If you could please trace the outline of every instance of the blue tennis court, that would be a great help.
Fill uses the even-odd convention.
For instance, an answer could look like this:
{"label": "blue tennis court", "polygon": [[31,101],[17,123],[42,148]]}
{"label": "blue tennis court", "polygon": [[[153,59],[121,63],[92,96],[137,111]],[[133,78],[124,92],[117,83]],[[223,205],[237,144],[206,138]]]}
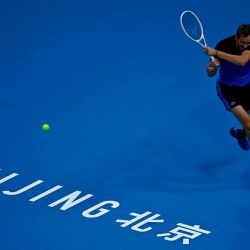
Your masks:
{"label": "blue tennis court", "polygon": [[[127,250],[178,250],[182,249],[197,250],[249,250],[250,238],[249,226],[250,218],[250,175],[249,152],[243,152],[228,132],[231,126],[240,126],[230,113],[226,112],[216,94],[215,85],[216,77],[209,79],[206,75],[208,60],[201,47],[187,38],[179,26],[179,16],[184,9],[191,9],[198,14],[203,24],[207,43],[213,47],[222,38],[232,35],[240,23],[249,23],[250,2],[245,0],[240,3],[212,0],[208,3],[193,1],[179,1],[170,5],[167,1],[160,0],[56,1],[0,1],[0,26],[1,30],[0,49],[1,114],[0,133],[0,192],[1,250],[97,250],[104,249]],[[49,130],[45,131],[41,128],[43,124],[50,124]]]}

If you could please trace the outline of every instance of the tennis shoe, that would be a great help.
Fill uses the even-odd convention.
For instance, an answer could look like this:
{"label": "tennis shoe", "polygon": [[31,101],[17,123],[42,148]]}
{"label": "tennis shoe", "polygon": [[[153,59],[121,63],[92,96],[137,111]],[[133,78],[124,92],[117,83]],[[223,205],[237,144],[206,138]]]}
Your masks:
{"label": "tennis shoe", "polygon": [[245,134],[245,132],[240,129],[234,127],[230,129],[230,135],[235,138],[236,138],[239,145],[243,150],[248,151],[250,148],[250,146],[247,138]]}

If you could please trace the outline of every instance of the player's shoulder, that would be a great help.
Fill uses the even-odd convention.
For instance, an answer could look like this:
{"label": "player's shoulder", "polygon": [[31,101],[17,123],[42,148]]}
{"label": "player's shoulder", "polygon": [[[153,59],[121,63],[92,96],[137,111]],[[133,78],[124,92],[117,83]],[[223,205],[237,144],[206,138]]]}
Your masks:
{"label": "player's shoulder", "polygon": [[235,40],[235,36],[230,36],[228,37],[223,39],[218,42],[218,46],[220,44],[221,45],[222,43],[222,45],[226,44],[230,44],[234,42]]}
{"label": "player's shoulder", "polygon": [[235,36],[233,35],[234,36],[230,36],[221,40],[217,43],[216,48],[218,50],[222,50],[234,47],[235,45]]}

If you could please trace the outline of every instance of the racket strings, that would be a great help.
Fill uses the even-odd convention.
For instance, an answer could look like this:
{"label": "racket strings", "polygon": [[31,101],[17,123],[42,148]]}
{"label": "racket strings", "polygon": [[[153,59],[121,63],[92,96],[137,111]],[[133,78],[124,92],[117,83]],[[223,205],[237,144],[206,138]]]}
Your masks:
{"label": "racket strings", "polygon": [[181,24],[184,31],[192,40],[196,41],[200,41],[203,37],[203,30],[200,22],[195,15],[191,12],[185,12],[181,17]]}
{"label": "racket strings", "polygon": [[[180,16],[180,23],[183,30],[186,35],[192,40],[196,42],[202,46],[203,47],[207,46],[205,39],[202,25],[199,19],[196,14],[189,10],[185,10]],[[210,56],[211,61],[213,61],[216,59],[212,56]]]}

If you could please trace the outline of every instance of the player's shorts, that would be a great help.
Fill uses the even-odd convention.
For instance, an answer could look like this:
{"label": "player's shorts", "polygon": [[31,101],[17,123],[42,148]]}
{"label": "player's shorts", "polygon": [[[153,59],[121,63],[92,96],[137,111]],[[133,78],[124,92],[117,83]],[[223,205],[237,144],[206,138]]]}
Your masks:
{"label": "player's shorts", "polygon": [[241,87],[237,87],[231,86],[221,83],[217,82],[216,86],[217,90],[217,94],[220,99],[223,103],[225,107],[226,110],[229,111],[233,108],[239,105],[241,105],[246,111],[250,111],[250,82],[248,85]]}

